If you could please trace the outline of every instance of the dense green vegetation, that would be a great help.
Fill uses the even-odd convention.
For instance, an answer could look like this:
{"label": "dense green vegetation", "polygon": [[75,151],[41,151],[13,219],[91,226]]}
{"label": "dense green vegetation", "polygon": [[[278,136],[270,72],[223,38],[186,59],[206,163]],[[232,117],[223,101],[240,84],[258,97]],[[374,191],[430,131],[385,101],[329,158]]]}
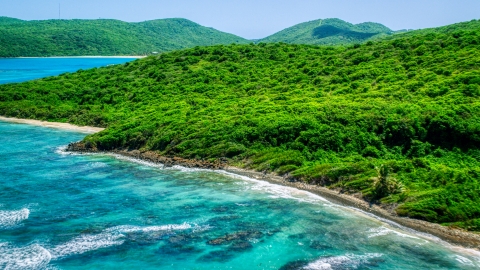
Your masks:
{"label": "dense green vegetation", "polygon": [[168,19],[148,21],[137,23],[129,23],[116,20],[57,20],[25,21],[0,16],[0,57],[15,57],[74,56],[97,55],[142,55],[154,52],[162,52],[198,46],[238,43],[248,43],[245,39],[210,28],[204,27],[185,19]]}
{"label": "dense green vegetation", "polygon": [[373,38],[378,38],[390,35],[394,32],[385,26],[377,23],[370,22],[357,24],[355,25],[339,19],[325,19],[306,22],[290,27],[261,40],[263,42],[282,42],[294,44],[307,44],[330,45],[343,45],[363,42]]}
{"label": "dense green vegetation", "polygon": [[395,39],[345,47],[329,47],[272,43],[200,47],[150,57],[122,65],[81,71],[29,82],[0,86],[0,115],[68,122],[83,125],[106,126],[107,130],[84,139],[90,144],[104,150],[130,148],[156,151],[163,155],[199,159],[227,159],[230,164],[271,172],[304,181],[341,189],[348,193],[361,193],[368,200],[394,206],[400,215],[476,230],[480,229],[480,20],[451,26],[448,31],[411,32]]}

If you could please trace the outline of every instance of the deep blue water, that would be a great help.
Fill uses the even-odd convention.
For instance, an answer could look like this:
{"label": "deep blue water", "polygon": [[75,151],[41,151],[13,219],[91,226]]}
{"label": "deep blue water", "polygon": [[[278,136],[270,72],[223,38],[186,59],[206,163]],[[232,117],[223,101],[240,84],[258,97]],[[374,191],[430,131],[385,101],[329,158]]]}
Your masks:
{"label": "deep blue water", "polygon": [[258,269],[478,269],[480,265],[479,253],[450,246],[432,237],[426,237],[344,207],[338,206],[310,193],[224,173],[180,168],[166,168],[110,155],[74,155],[63,152],[61,147],[86,135],[59,130],[33,126],[0,122],[0,269]]}
{"label": "deep blue water", "polygon": [[120,64],[134,60],[133,58],[0,58],[0,84],[16,82],[21,82],[45,77],[57,75],[67,72],[73,72],[82,69],[105,66],[115,64]]}

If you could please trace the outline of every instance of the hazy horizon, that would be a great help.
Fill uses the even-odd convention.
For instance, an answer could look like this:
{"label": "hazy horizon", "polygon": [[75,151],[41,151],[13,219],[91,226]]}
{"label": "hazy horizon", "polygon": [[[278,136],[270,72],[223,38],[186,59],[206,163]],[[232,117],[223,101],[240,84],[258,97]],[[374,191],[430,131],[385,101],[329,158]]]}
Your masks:
{"label": "hazy horizon", "polygon": [[3,0],[0,4],[0,16],[12,17],[27,20],[62,19],[116,19],[129,22],[136,22],[155,19],[176,18],[184,18],[208,27],[212,27],[218,30],[234,34],[249,39],[256,39],[263,38],[296,24],[317,19],[338,18],[354,24],[365,22],[375,22],[380,23],[394,30],[436,27],[474,19],[479,19],[480,1],[474,0],[451,1],[447,0],[425,0],[420,2],[411,0],[386,2],[382,0],[325,0],[321,1],[303,0],[292,1],[278,0],[266,0],[260,2],[234,0],[230,1],[212,0],[199,1],[189,0],[168,1],[140,0],[135,1],[121,0],[114,1],[110,0],[97,1],[89,0],[80,1],[68,0],[45,0],[40,3],[34,0]]}

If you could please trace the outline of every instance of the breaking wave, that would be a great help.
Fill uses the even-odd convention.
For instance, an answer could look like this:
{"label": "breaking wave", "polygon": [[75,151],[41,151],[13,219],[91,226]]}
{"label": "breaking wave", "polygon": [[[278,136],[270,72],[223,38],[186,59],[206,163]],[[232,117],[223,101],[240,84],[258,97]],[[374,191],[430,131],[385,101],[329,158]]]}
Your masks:
{"label": "breaking wave", "polygon": [[340,269],[344,269],[348,268],[349,269],[353,268],[353,269],[357,268],[363,264],[368,263],[368,260],[381,257],[384,254],[374,253],[369,253],[364,255],[358,255],[348,254],[341,256],[329,257],[325,257],[317,260],[306,265],[303,269],[308,270],[321,270]]}
{"label": "breaking wave", "polygon": [[48,264],[52,258],[52,257],[49,251],[43,247],[37,244],[35,244],[21,248],[11,247],[8,244],[2,243],[0,245],[0,268],[3,269],[38,269],[45,268]]}
{"label": "breaking wave", "polygon": [[106,229],[98,234],[88,234],[77,237],[63,244],[58,245],[50,249],[53,259],[62,258],[87,252],[99,249],[113,246],[122,245],[126,239],[124,234],[131,233],[146,233],[162,231],[186,230],[192,228],[190,224],[185,223],[181,224],[172,224],[160,226],[149,226],[145,227],[125,225],[117,226]]}
{"label": "breaking wave", "polygon": [[10,211],[0,211],[0,229],[5,228],[9,228],[17,225],[24,220],[28,219],[30,213],[29,209],[25,208],[24,208],[20,210]]}

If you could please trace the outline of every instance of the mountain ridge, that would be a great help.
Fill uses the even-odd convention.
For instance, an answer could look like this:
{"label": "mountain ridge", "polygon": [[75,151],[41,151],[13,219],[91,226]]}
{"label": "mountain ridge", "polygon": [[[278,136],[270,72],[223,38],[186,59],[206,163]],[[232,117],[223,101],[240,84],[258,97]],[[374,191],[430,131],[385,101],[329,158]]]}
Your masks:
{"label": "mountain ridge", "polygon": [[49,20],[25,21],[3,16],[0,20],[0,57],[57,56],[119,55],[143,55],[155,52],[163,52],[199,46],[205,46],[221,44],[242,43],[248,43],[249,41],[237,36],[200,25],[187,19],[177,18],[162,19],[131,23],[110,19],[84,20],[77,19],[71,20]]}

